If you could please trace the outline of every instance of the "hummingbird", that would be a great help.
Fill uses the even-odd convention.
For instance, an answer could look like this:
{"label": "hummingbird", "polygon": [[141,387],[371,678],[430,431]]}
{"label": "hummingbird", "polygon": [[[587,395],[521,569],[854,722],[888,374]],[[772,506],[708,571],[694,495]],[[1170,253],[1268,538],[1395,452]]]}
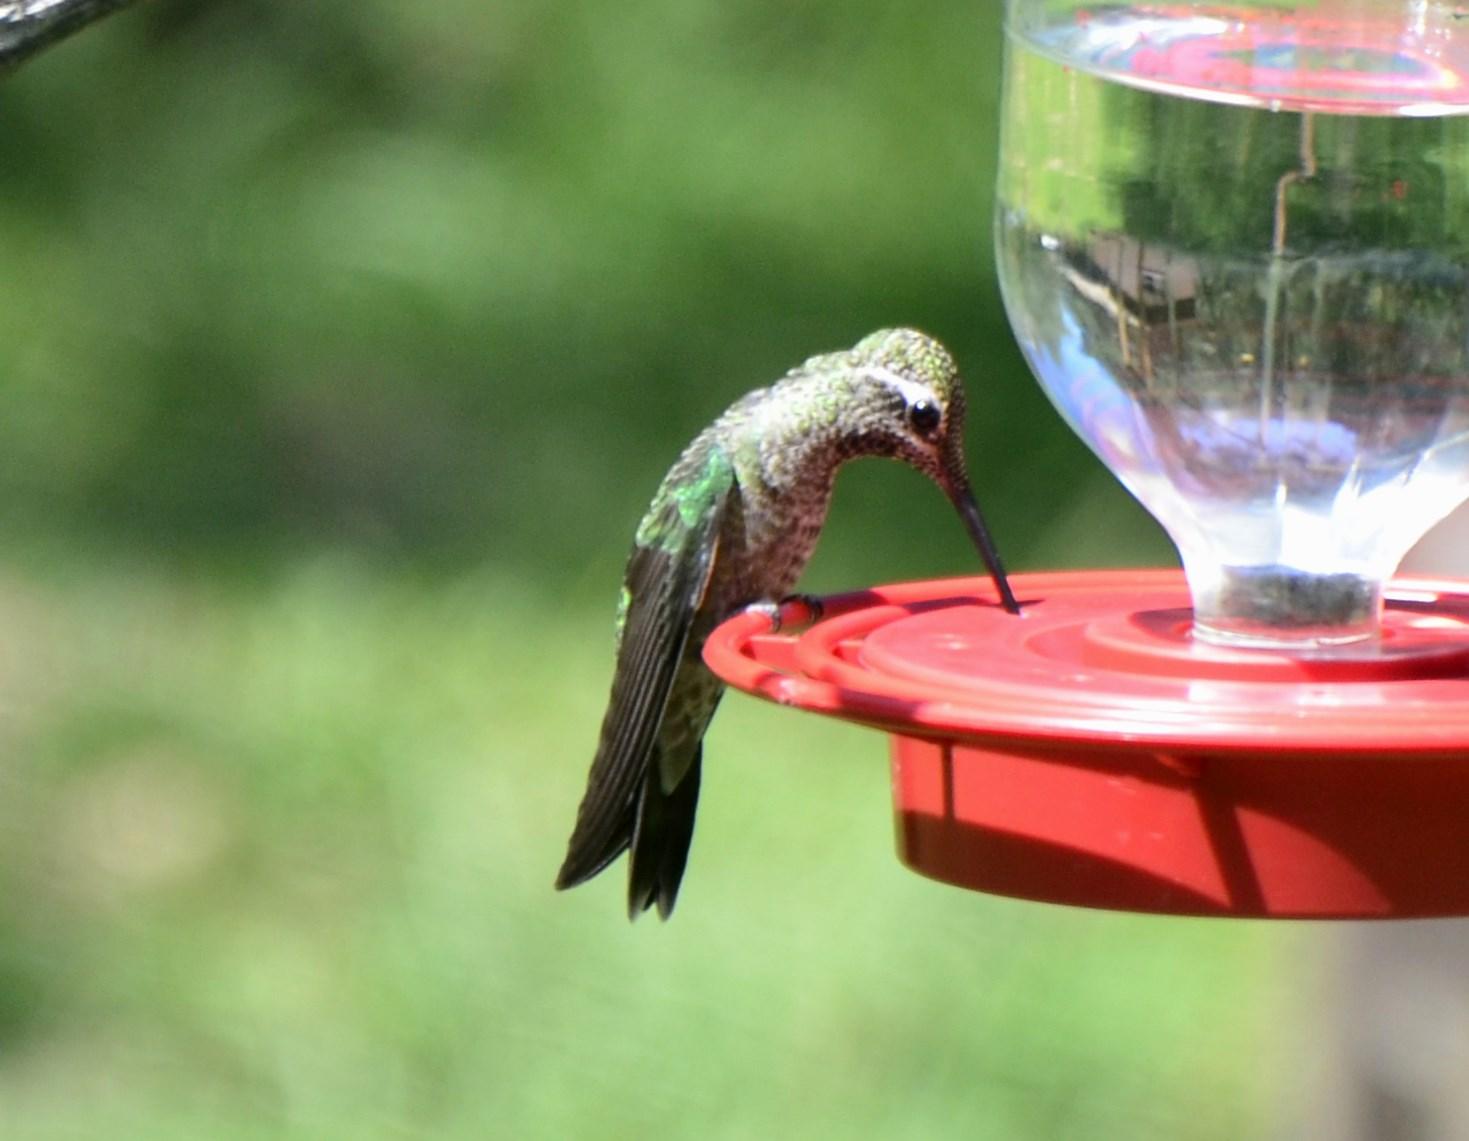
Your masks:
{"label": "hummingbird", "polygon": [[964,391],[953,357],[938,341],[911,328],[874,332],[850,349],[813,357],[770,386],[754,390],[737,401],[688,445],[664,478],[636,531],[618,607],[616,664],[598,745],[556,887],[563,890],[585,882],[629,851],[628,917],[655,907],[666,920],[674,907],[690,849],[700,785],[703,739],[722,695],[723,683],[702,663],[701,646],[717,624],[751,604],[774,609],[792,590],[818,542],[839,468],[849,460],[870,456],[899,459],[932,479],[956,507],[1009,613],[1020,611],[969,483],[963,451]]}

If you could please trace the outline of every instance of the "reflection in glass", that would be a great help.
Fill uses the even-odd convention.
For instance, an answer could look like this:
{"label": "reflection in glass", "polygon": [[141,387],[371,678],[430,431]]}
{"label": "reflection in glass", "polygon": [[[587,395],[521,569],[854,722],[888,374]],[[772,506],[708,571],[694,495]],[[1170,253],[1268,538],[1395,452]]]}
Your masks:
{"label": "reflection in glass", "polygon": [[[1469,48],[1453,37],[1358,20],[1333,21],[1325,4],[1308,19],[1280,10],[1263,22],[1231,20],[1225,5],[1094,6],[1080,16],[1017,0],[1012,5],[997,220],[1000,272],[1011,320],[1039,379],[1068,420],[1169,531],[1181,552],[1194,596],[1197,630],[1213,640],[1311,645],[1358,640],[1376,631],[1383,582],[1418,536],[1469,494],[1469,120],[1448,111],[1469,111]],[[1033,7],[1055,17],[1052,26],[1024,18]]]}

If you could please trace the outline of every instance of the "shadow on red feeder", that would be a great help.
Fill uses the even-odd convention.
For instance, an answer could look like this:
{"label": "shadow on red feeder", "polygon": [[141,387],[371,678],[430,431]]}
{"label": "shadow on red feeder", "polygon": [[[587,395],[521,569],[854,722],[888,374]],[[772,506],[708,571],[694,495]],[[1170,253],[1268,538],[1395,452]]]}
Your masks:
{"label": "shadow on red feeder", "polygon": [[828,599],[823,620],[796,634],[775,634],[764,614],[744,613],[720,625],[705,645],[705,660],[727,683],[770,700],[879,727],[893,734],[893,779],[899,855],[915,871],[959,886],[1026,899],[1147,912],[1248,917],[1387,918],[1469,915],[1469,584],[1403,579],[1389,588],[1379,643],[1305,655],[1209,646],[1190,637],[1187,586],[1176,571],[1115,571],[1016,576],[1012,581],[1026,611],[1017,618],[1000,609],[988,579],[957,579],[884,587]]}

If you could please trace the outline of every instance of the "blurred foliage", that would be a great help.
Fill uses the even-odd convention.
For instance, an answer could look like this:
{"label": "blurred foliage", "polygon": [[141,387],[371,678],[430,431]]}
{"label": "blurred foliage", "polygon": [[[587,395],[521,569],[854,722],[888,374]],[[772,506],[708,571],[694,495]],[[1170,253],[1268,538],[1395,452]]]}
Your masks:
{"label": "blurred foliage", "polygon": [[169,582],[135,567],[58,583],[0,580],[6,795],[0,802],[0,1135],[19,1138],[383,1138],[1118,1137],[1213,1141],[1265,1136],[1281,1075],[1303,1073],[1290,1029],[1298,1000],[1285,990],[1300,929],[1109,915],[970,895],[914,877],[895,862],[879,741],[855,728],[732,697],[712,730],[700,826],[680,911],[669,924],[625,921],[621,868],[566,897],[549,890],[607,680],[604,647],[589,645],[586,614],[558,615],[516,580],[475,575],[432,588],[320,558],[247,595],[204,580]]}
{"label": "blurred foliage", "polygon": [[[1264,1132],[1295,1009],[1281,964],[1299,937],[1255,927],[1096,915],[965,895],[912,877],[894,862],[881,743],[870,733],[730,698],[715,727],[688,887],[674,923],[625,923],[619,870],[564,898],[550,891],[605,697],[616,579],[636,514],[681,443],[741,391],[883,324],[918,323],[951,342],[970,376],[972,467],[1006,557],[1017,568],[1168,559],[1157,532],[1059,423],[1013,349],[989,266],[999,8],[690,0],[440,3],[155,0],[84,33],[0,84],[0,544],[0,778],[0,1136],[236,1138],[910,1136],[1235,1138]],[[941,497],[912,472],[872,463],[845,474],[812,588],[974,569],[974,556]]]}
{"label": "blurred foliage", "polygon": [[[0,91],[7,129],[0,136],[0,342],[8,347],[0,410],[0,538],[80,530],[89,541],[229,557],[325,541],[402,559],[497,560],[542,574],[582,563],[591,547],[615,576],[630,525],[678,447],[734,397],[805,358],[886,324],[917,323],[951,342],[974,389],[973,462],[987,507],[1012,563],[1072,561],[1046,527],[1086,473],[1108,505],[1080,562],[1149,543],[1141,558],[1167,558],[1151,527],[1053,415],[1025,371],[1004,322],[988,254],[999,51],[998,16],[954,4],[918,19],[899,6],[712,0],[412,5],[340,0],[304,5],[172,1],[125,12],[25,68]],[[884,468],[854,472],[838,503],[836,583],[930,573],[973,562],[945,507],[919,480]],[[890,554],[867,558],[875,535]]]}

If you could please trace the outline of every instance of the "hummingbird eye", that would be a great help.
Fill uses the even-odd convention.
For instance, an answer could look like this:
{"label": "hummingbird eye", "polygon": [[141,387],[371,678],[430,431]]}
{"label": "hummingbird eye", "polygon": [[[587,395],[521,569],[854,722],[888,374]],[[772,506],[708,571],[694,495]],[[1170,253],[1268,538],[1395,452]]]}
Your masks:
{"label": "hummingbird eye", "polygon": [[913,402],[908,408],[908,420],[912,427],[920,434],[926,437],[932,434],[939,426],[942,420],[942,413],[937,404],[927,399],[920,399]]}

